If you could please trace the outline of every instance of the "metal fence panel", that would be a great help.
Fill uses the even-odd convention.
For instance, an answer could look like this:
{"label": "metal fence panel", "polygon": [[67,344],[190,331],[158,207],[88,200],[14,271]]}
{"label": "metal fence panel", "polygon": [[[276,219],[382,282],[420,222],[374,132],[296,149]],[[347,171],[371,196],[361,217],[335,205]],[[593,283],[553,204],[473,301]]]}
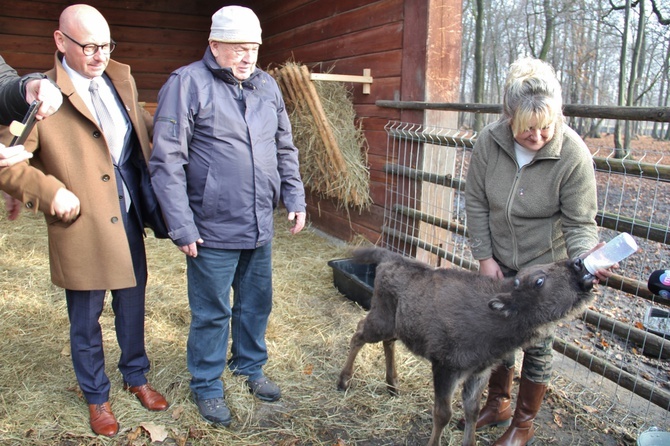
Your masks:
{"label": "metal fence panel", "polygon": [[[608,241],[622,231],[632,233],[641,250],[620,263],[617,276],[596,288],[596,300],[582,318],[561,323],[557,330],[554,349],[561,354],[554,357],[553,387],[587,412],[633,431],[642,431],[652,426],[669,426],[670,417],[670,302],[649,292],[646,286],[649,275],[656,270],[670,268],[668,228],[670,224],[670,154],[635,149],[622,156],[614,150],[592,150],[598,185],[598,219],[600,240]],[[464,190],[468,163],[477,134],[455,130],[393,121],[387,124],[386,191],[382,245],[389,249],[421,260],[432,265],[458,267],[476,270],[479,264],[473,259],[468,245]]]}

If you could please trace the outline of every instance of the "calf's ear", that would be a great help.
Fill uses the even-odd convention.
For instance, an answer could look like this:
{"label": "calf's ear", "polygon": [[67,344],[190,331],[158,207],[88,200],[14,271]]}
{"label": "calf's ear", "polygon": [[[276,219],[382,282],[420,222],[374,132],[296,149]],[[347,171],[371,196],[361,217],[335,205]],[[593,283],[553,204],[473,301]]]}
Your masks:
{"label": "calf's ear", "polygon": [[502,293],[497,295],[489,301],[488,305],[491,310],[498,312],[505,318],[509,318],[513,316],[517,313],[515,306],[513,305],[513,301],[512,297],[510,293]]}

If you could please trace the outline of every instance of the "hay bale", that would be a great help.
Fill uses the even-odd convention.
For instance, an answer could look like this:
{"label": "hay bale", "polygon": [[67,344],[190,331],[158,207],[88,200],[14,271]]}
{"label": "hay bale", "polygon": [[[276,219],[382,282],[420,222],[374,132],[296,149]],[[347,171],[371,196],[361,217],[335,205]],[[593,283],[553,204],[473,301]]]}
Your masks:
{"label": "hay bale", "polygon": [[357,119],[353,104],[351,90],[342,82],[318,81],[311,81],[306,67],[288,61],[282,68],[270,71],[277,80],[283,92],[293,130],[294,141],[300,150],[301,174],[306,187],[322,197],[334,199],[342,207],[356,207],[362,210],[368,207],[372,201],[369,194],[369,171],[367,165],[367,143],[360,123]]}

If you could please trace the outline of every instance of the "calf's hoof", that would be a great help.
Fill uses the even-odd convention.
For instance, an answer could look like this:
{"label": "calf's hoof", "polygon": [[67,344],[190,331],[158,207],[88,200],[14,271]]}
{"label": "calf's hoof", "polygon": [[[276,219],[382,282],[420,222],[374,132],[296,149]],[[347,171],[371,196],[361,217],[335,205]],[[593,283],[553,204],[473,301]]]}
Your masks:
{"label": "calf's hoof", "polygon": [[390,396],[395,397],[399,396],[399,391],[396,385],[387,384],[387,390],[390,395]]}
{"label": "calf's hoof", "polygon": [[341,391],[345,391],[349,388],[351,377],[346,375],[340,375],[337,386],[337,389]]}

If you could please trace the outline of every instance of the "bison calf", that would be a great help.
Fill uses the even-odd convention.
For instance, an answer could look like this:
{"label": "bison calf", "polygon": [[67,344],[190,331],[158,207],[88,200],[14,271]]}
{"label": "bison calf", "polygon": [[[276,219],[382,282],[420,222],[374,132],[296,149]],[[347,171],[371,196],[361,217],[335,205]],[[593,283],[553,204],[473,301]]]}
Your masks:
{"label": "bison calf", "polygon": [[360,263],[377,263],[370,312],[359,323],[350,343],[350,352],[339,377],[338,388],[343,391],[349,387],[356,356],[364,344],[382,341],[386,359],[386,379],[389,391],[394,395],[397,391],[397,380],[394,357],[394,341],[399,338],[413,353],[429,360],[432,367],[434,391],[433,428],[428,445],[439,445],[441,433],[452,417],[451,400],[456,387],[461,381],[465,423],[463,445],[475,445],[475,425],[479,410],[480,398],[493,366],[507,353],[547,334],[553,323],[582,309],[591,296],[592,280],[579,259],[532,267],[520,271],[514,279],[496,280],[471,272],[455,269],[438,269],[380,248],[357,250],[353,259]]}

